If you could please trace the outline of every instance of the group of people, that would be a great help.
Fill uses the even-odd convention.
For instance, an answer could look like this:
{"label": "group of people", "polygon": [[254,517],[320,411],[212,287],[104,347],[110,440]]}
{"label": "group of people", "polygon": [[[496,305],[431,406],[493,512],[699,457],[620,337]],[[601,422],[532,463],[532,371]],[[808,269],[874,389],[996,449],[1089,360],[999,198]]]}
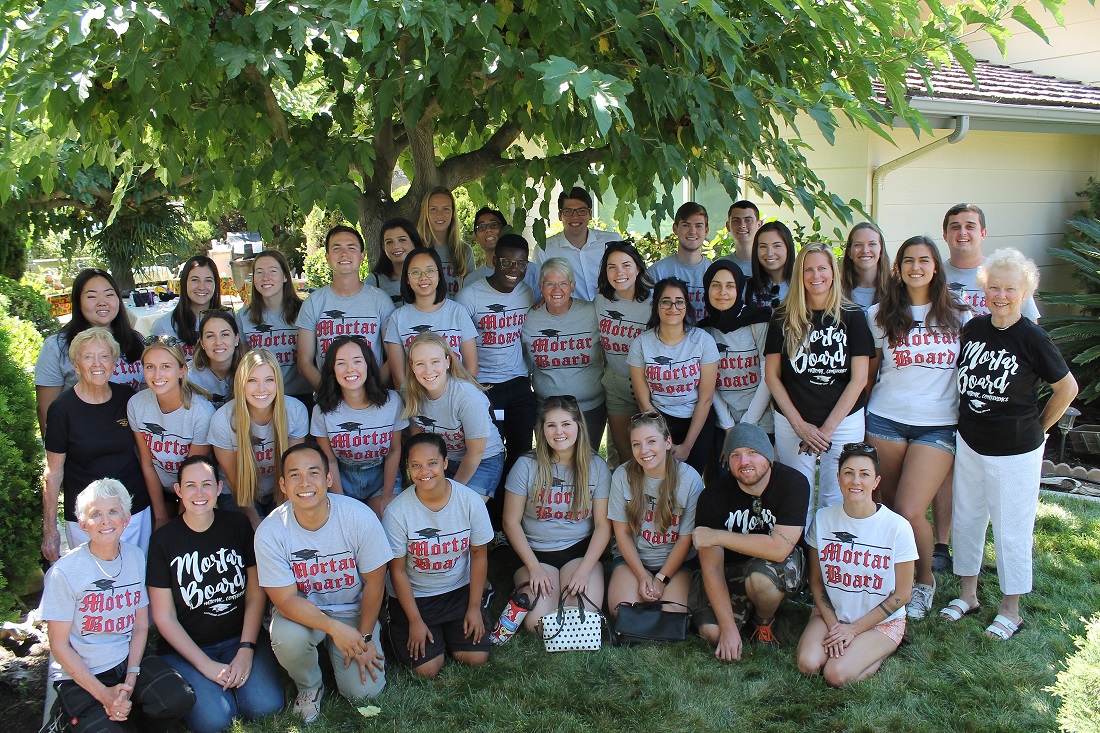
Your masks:
{"label": "group of people", "polygon": [[[1007,640],[1022,626],[1019,598],[1031,590],[1032,538],[1044,434],[1077,394],[1075,379],[1035,318],[1036,266],[1013,249],[984,256],[985,216],[970,203],[951,208],[942,222],[950,260],[925,236],[903,241],[891,266],[882,232],[870,223],[854,227],[839,262],[827,245],[809,242],[797,250],[789,229],[744,200],[731,205],[726,224],[736,247],[713,263],[701,254],[710,224],[705,207],[687,202],[675,214],[676,253],[650,265],[630,242],[590,228],[592,199],[575,187],[557,201],[563,231],[535,249],[488,206],[475,215],[475,237],[487,264],[475,270],[472,249],[460,241],[451,192],[435,189],[424,199],[419,226],[399,218],[381,226],[381,262],[363,282],[364,240],[354,228],[334,226],[324,242],[333,282],[301,300],[284,256],[270,249],[254,257],[251,297],[236,315],[221,306],[217,265],[201,256],[184,263],[178,305],[145,337],[130,326],[113,276],[87,269],[73,281],[73,321],[44,344],[34,375],[46,454],[43,553],[53,564],[42,603],[54,648],[53,682],[76,730],[108,730],[144,716],[162,722],[183,716],[194,731],[223,731],[235,716],[260,717],[284,706],[280,667],[297,685],[295,708],[308,722],[318,717],[324,691],[317,647],[326,646],[341,695],[374,698],[384,686],[383,628],[399,661],[425,678],[438,675],[447,656],[471,666],[489,659],[489,551],[535,599],[526,627],[564,603],[616,610],[622,603],[662,601],[686,611],[722,660],[738,660],[745,639],[777,647],[774,619],[783,602],[808,584],[816,607],[798,645],[798,668],[838,685],[870,676],[901,642],[907,618],[922,618],[934,608],[934,562],[952,542],[963,591],[938,614],[953,623],[979,611],[977,584],[988,523],[993,522],[1002,601],[986,633]],[[159,633],[158,656],[144,657],[150,610]],[[61,556],[56,504],[62,495],[69,554]],[[1054,391],[1040,410],[1038,384]],[[606,428],[608,460],[598,453]]]}

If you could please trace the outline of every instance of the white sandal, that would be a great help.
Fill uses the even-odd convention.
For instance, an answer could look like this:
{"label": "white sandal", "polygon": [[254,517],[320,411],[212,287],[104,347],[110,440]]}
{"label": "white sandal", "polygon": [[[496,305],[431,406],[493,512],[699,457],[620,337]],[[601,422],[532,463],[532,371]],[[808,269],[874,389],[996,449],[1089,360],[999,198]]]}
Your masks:
{"label": "white sandal", "polygon": [[954,623],[960,621],[964,616],[975,614],[981,610],[980,604],[971,605],[961,598],[956,598],[949,602],[947,606],[939,611],[939,616],[946,621]]}
{"label": "white sandal", "polygon": [[990,625],[986,627],[985,632],[992,637],[996,637],[1002,641],[1006,641],[1016,634],[1024,625],[1024,620],[1021,618],[1019,622],[1015,623],[1003,615],[998,614]]}

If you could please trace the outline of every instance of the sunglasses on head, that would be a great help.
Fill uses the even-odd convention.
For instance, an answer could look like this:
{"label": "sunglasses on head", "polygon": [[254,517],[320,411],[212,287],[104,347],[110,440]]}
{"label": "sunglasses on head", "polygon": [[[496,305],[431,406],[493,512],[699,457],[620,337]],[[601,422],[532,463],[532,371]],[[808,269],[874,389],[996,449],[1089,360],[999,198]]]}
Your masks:
{"label": "sunglasses on head", "polygon": [[170,347],[174,347],[178,346],[182,348],[183,343],[174,336],[152,335],[147,337],[142,341],[146,347],[159,343]]}

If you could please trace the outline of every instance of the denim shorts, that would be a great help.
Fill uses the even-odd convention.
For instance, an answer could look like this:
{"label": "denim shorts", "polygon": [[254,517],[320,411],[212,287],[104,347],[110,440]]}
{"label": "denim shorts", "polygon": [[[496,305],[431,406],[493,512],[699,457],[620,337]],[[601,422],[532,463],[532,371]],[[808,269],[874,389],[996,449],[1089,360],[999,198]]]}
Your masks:
{"label": "denim shorts", "polygon": [[[344,494],[364,502],[380,494],[383,488],[384,463],[371,466],[347,464],[340,462],[338,466],[341,485]],[[398,476],[394,488],[396,493],[400,493],[400,476]]]}
{"label": "denim shorts", "polygon": [[[503,472],[505,454],[502,452],[494,456],[483,457],[474,473],[464,484],[480,495],[492,498],[495,494]],[[446,471],[446,476],[453,479],[461,465],[461,461],[451,460]]]}
{"label": "denim shorts", "polygon": [[955,455],[956,425],[936,426],[915,426],[891,420],[868,412],[866,415],[865,430],[868,437],[889,442],[904,442],[929,446]]}

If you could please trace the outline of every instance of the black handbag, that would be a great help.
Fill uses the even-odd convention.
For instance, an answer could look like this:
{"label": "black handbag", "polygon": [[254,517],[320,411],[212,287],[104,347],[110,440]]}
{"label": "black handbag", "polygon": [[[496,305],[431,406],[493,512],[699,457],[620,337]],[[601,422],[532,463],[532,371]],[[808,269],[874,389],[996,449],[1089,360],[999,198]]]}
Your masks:
{"label": "black handbag", "polygon": [[[666,643],[686,640],[690,616],[690,612],[684,604],[670,601],[657,601],[653,602],[621,603],[615,608],[617,613],[611,635],[612,644],[621,646],[645,643]],[[683,613],[663,610],[665,605],[678,606],[685,609]]]}

